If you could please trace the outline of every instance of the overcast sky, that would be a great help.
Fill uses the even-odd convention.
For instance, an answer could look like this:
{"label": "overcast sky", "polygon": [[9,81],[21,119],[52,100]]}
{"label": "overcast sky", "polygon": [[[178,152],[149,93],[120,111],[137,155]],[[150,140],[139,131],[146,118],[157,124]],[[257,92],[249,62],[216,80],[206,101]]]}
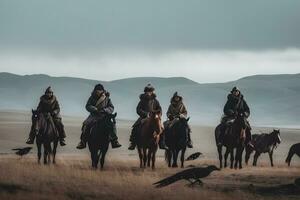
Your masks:
{"label": "overcast sky", "polygon": [[294,0],[253,0],[249,1],[237,0],[218,1],[214,0],[151,0],[112,0],[108,1],[94,0],[79,1],[75,0],[28,0],[24,1],[12,0],[0,0],[0,71],[4,71],[22,74],[31,74],[42,73],[58,76],[73,76],[105,80],[142,76],[184,76],[199,82],[219,82],[231,80],[249,75],[258,74],[300,73],[300,11],[300,1]]}

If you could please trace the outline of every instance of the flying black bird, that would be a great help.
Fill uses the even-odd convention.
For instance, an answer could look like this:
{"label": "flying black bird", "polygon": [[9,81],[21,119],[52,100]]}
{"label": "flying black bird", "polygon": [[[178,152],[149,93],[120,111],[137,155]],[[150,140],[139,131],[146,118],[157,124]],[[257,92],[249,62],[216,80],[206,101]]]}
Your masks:
{"label": "flying black bird", "polygon": [[153,184],[153,185],[157,185],[155,187],[159,188],[167,186],[176,182],[180,180],[186,180],[190,182],[190,186],[192,186],[197,183],[200,185],[203,182],[199,179],[202,178],[204,178],[210,175],[210,173],[216,170],[220,170],[220,169],[213,165],[209,165],[211,166],[204,167],[200,167],[188,169],[184,170],[162,180]]}
{"label": "flying black bird", "polygon": [[186,161],[196,160],[196,159],[200,157],[200,155],[201,155],[203,154],[199,152],[195,152],[197,153],[194,153],[187,158]]}
{"label": "flying black bird", "polygon": [[22,157],[24,155],[28,154],[32,148],[33,147],[24,147],[26,148],[21,148],[11,149],[17,152],[14,153]]}

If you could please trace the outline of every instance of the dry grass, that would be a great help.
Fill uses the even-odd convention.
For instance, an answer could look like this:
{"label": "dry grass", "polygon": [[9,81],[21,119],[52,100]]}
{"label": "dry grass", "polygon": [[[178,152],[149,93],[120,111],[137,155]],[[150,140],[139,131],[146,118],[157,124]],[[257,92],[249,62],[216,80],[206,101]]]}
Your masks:
{"label": "dry grass", "polygon": [[[58,164],[47,166],[37,164],[34,155],[22,159],[18,159],[13,155],[0,156],[0,199],[73,199],[77,200],[92,199],[199,199],[287,199],[287,196],[263,196],[254,194],[245,190],[250,183],[256,185],[274,185],[278,184],[291,183],[296,176],[300,176],[300,169],[296,167],[288,168],[281,166],[273,168],[267,167],[252,168],[248,167],[240,171],[226,169],[216,173],[204,180],[206,186],[191,188],[185,186],[186,182],[182,181],[168,187],[161,189],[157,189],[152,186],[153,183],[165,177],[174,173],[181,169],[168,169],[160,159],[156,170],[147,169],[143,170],[136,167],[138,164],[136,160],[108,160],[104,171],[90,169],[90,162],[87,156],[67,155],[59,156]],[[214,161],[207,160],[200,163],[214,163]]]}

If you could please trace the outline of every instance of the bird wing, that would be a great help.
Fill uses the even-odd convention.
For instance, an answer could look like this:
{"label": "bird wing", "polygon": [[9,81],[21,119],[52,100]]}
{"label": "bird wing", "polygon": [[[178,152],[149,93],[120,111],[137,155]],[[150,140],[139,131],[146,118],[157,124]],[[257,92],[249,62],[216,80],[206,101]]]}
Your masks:
{"label": "bird wing", "polygon": [[21,148],[16,148],[14,149],[11,150],[17,151],[21,150]]}
{"label": "bird wing", "polygon": [[191,176],[194,172],[194,168],[190,169],[188,169],[177,173],[171,176],[161,180],[153,184],[153,185],[157,185],[155,187],[159,188],[167,186],[176,182],[183,179],[187,179],[191,177]]}
{"label": "bird wing", "polygon": [[194,160],[198,158],[199,158],[202,153],[198,152],[195,153],[189,156],[186,160],[187,161]]}

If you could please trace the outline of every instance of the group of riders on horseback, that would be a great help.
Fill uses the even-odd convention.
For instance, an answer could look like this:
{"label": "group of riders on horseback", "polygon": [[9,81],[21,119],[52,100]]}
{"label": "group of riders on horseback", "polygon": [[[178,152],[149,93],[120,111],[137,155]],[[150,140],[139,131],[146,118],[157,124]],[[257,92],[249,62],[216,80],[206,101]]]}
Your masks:
{"label": "group of riders on horseback", "polygon": [[[112,114],[114,110],[114,107],[110,98],[110,94],[104,88],[102,84],[97,84],[94,89],[86,105],[86,109],[90,114],[88,118],[83,122],[82,129],[81,140],[77,146],[78,149],[85,149],[89,137],[91,128],[97,123],[101,122],[107,116]],[[238,115],[242,114],[244,118],[244,125],[243,130],[246,137],[246,144],[252,147],[251,140],[251,128],[247,119],[250,114],[250,110],[243,96],[238,88],[234,87],[228,96],[227,101],[224,107],[224,115],[221,120],[220,131],[216,136],[217,144],[221,145],[228,129]],[[133,124],[131,133],[129,150],[134,150],[137,143],[137,137],[145,120],[150,117],[151,113],[156,112],[162,113],[162,109],[159,102],[156,97],[155,88],[149,83],[144,89],[144,93],[140,95],[140,100],[137,106],[136,111],[139,116],[138,120]],[[47,118],[52,119],[57,130],[60,143],[61,146],[66,145],[65,140],[66,135],[60,114],[60,107],[57,99],[53,92],[52,88],[48,87],[43,96],[41,96],[37,111],[44,114]],[[183,102],[183,97],[179,95],[176,91],[171,99],[167,114],[168,120],[164,122],[164,127],[160,137],[159,146],[162,149],[167,149],[165,142],[165,135],[181,118],[187,118],[187,110]],[[118,148],[122,146],[118,141],[115,123],[107,131],[109,136],[112,148]],[[191,130],[189,126],[186,137],[186,147],[193,148],[191,137]],[[28,139],[25,143],[29,144],[34,144],[35,132],[31,131]]]}

